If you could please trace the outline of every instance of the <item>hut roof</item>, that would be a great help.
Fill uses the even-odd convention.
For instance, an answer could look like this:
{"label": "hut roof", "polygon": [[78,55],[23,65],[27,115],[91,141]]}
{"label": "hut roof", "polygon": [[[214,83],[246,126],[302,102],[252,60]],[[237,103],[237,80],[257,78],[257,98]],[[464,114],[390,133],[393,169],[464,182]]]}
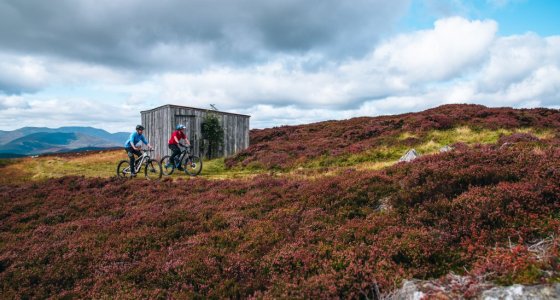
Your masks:
{"label": "hut roof", "polygon": [[157,110],[167,107],[173,108],[177,108],[192,109],[201,111],[210,112],[221,114],[234,115],[246,117],[250,118],[250,116],[248,115],[233,113],[220,111],[207,109],[198,108],[178,105],[167,104],[155,108],[143,111],[141,111],[141,113],[154,111]]}

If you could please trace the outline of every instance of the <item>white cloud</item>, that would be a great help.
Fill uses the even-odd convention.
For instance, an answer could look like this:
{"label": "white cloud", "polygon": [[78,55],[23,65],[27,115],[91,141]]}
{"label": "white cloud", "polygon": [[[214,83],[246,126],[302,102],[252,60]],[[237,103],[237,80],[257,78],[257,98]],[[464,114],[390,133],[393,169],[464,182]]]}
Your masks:
{"label": "white cloud", "polygon": [[479,66],[488,55],[490,47],[495,39],[496,23],[492,21],[471,21],[456,17],[437,21],[434,29],[399,36],[383,43],[364,58],[343,62],[311,72],[305,70],[306,58],[295,58],[279,60],[262,65],[243,69],[223,68],[213,68],[200,73],[190,74],[175,73],[158,76],[155,80],[161,88],[162,99],[178,103],[187,103],[194,106],[205,106],[209,103],[217,104],[221,107],[233,109],[262,104],[277,106],[288,106],[293,105],[306,108],[345,109],[358,107],[364,101],[413,92],[420,92],[423,84],[450,80]]}
{"label": "white cloud", "polygon": [[488,53],[488,49],[494,40],[497,29],[497,23],[493,21],[471,21],[458,17],[436,20],[434,29],[422,31],[411,34],[402,35],[378,47],[373,54],[373,60],[375,64],[389,72],[413,82],[424,81],[445,80],[464,72],[482,61]]}
{"label": "white cloud", "polygon": [[9,92],[18,92],[22,90],[27,91],[36,91],[44,87],[48,80],[48,73],[45,69],[44,62],[36,58],[28,56],[22,56],[0,55],[0,92],[5,89]]}
{"label": "white cloud", "polygon": [[109,130],[110,131],[119,131],[130,127],[138,122],[140,118],[136,108],[123,104],[99,103],[99,101],[93,99],[81,98],[66,99],[48,98],[33,96],[10,96],[5,98],[0,97],[0,128],[13,129],[28,126],[44,126],[49,127],[72,126],[92,126]]}
{"label": "white cloud", "polygon": [[0,96],[0,110],[5,110],[24,109],[29,108],[28,104],[24,98],[20,96],[15,96],[11,95],[13,96],[3,96],[5,97]]}
{"label": "white cloud", "polygon": [[544,39],[534,34],[525,34],[527,35],[506,37],[500,39],[491,47],[489,61],[481,72],[479,79],[481,88],[491,92],[505,87],[509,84],[522,80],[531,74],[535,69],[542,65],[559,62],[554,62],[554,39]]}
{"label": "white cloud", "polygon": [[21,56],[11,53],[0,53],[0,93],[9,94],[15,94],[37,92],[54,85],[70,85],[99,84],[108,85],[131,83],[133,79],[139,79],[132,72],[120,69],[113,69],[106,66],[44,57],[32,56]]}
{"label": "white cloud", "polygon": [[477,98],[483,101],[491,101],[501,103],[504,105],[525,107],[538,106],[556,106],[560,104],[560,66],[544,66],[532,71],[528,76],[519,81],[510,83],[507,87],[494,93],[481,93]]}
{"label": "white cloud", "polygon": [[89,64],[31,60],[41,66],[37,82],[55,89],[76,90],[73,94],[27,94],[0,98],[0,128],[11,128],[34,124],[54,126],[67,125],[92,125],[114,130],[124,130],[138,122],[140,110],[168,103],[200,107],[216,104],[219,109],[252,115],[252,126],[258,128],[284,124],[297,124],[330,119],[342,119],[364,115],[389,114],[416,111],[446,103],[479,103],[491,106],[533,107],[537,106],[560,107],[560,36],[542,37],[535,34],[502,37],[496,36],[497,23],[490,20],[482,21],[453,17],[438,20],[432,29],[402,34],[385,40],[363,57],[323,64],[324,58],[317,54],[287,54],[273,57],[264,63],[242,67],[225,66],[212,66],[199,71],[164,72],[145,77],[118,69]]}
{"label": "white cloud", "polygon": [[131,68],[141,72],[157,72],[202,69],[209,65],[223,65],[237,66],[263,62],[272,57],[286,53],[308,54],[317,52],[334,59],[362,55],[370,49],[377,39],[393,29],[410,4],[410,0],[357,0],[347,1],[331,0],[311,1],[289,0],[180,0],[148,1],[144,0],[124,1],[103,0],[59,1],[55,4],[42,0],[0,1],[0,51],[5,51],[54,57],[85,62],[93,62],[107,66]]}

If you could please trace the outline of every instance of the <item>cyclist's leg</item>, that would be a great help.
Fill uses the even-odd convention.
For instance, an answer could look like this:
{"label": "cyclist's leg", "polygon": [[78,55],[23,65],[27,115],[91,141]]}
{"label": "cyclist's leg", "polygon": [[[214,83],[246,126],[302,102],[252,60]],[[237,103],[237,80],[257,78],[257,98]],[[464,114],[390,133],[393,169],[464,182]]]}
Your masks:
{"label": "cyclist's leg", "polygon": [[129,158],[129,162],[130,170],[131,174],[134,173],[135,168],[135,160],[133,150],[132,148],[125,148],[126,153],[127,151],[127,155]]}
{"label": "cyclist's leg", "polygon": [[141,152],[137,150],[135,150],[131,148],[126,148],[128,157],[129,157],[129,161],[131,170],[131,174],[135,174],[135,157],[134,155],[140,156],[141,154]]}
{"label": "cyclist's leg", "polygon": [[171,144],[168,146],[170,147],[168,148],[172,150],[172,154],[170,158],[170,162],[174,164],[176,168],[177,166],[178,168],[177,164],[176,159],[177,158],[180,156],[181,152],[180,148],[177,145]]}
{"label": "cyclist's leg", "polygon": [[181,164],[182,162],[181,160],[182,156],[182,152],[181,148],[177,145],[176,146],[176,158],[178,166],[178,170],[180,171],[184,171],[184,170]]}
{"label": "cyclist's leg", "polygon": [[[139,158],[141,155],[142,157],[142,152],[138,150],[133,150],[133,153]],[[137,167],[136,164],[135,162],[135,167]]]}

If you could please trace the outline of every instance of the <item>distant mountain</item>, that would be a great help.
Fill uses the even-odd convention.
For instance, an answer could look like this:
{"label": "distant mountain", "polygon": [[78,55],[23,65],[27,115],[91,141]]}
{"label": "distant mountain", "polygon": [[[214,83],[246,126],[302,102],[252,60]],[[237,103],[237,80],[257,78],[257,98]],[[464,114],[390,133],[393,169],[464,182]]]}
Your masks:
{"label": "distant mountain", "polygon": [[12,131],[0,131],[0,157],[12,157],[50,153],[66,152],[75,151],[82,149],[99,149],[120,147],[129,136],[129,133],[120,132],[118,133],[110,133],[104,130],[90,127],[63,127],[59,128],[29,127],[25,127]]}
{"label": "distant mountain", "polygon": [[14,140],[25,136],[30,134],[37,133],[78,133],[100,138],[117,143],[123,143],[128,137],[130,133],[123,132],[111,133],[104,130],[91,127],[63,127],[57,128],[35,127],[25,127],[12,131],[0,131],[0,145],[6,144]]}

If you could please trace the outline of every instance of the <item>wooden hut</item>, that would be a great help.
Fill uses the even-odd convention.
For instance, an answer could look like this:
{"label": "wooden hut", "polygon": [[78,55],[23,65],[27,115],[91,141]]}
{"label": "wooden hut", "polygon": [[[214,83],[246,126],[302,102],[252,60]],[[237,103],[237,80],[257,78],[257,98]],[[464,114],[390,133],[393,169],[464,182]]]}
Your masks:
{"label": "wooden hut", "polygon": [[172,152],[168,149],[168,141],[177,124],[182,124],[187,127],[186,132],[188,138],[193,147],[195,155],[204,156],[207,148],[202,146],[209,144],[203,142],[202,138],[201,129],[204,118],[210,113],[215,115],[218,119],[224,131],[223,143],[219,148],[216,157],[229,156],[249,147],[249,124],[250,116],[246,115],[197,108],[173,105],[165,105],[153,109],[141,112],[141,120],[142,124],[145,128],[145,135],[156,151],[152,157],[160,158]]}

